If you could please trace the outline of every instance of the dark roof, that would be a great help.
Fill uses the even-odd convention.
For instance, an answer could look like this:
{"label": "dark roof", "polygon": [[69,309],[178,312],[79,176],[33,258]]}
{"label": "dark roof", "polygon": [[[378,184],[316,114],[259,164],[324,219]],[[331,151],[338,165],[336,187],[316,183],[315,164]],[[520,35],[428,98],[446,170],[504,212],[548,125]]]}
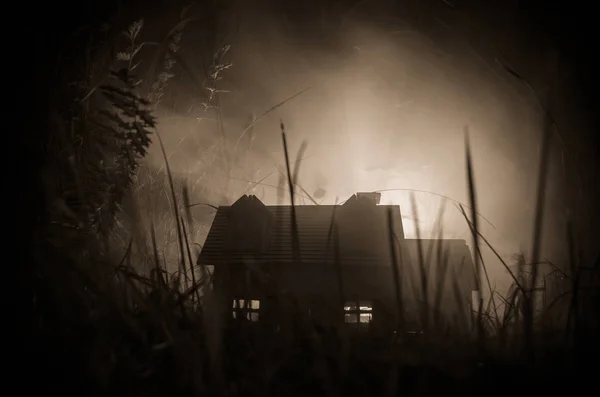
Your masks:
{"label": "dark roof", "polygon": [[[321,263],[336,260],[334,237],[334,229],[339,230],[339,257],[345,265],[359,262],[384,260],[390,258],[388,214],[391,209],[395,235],[398,240],[403,240],[403,234],[400,209],[398,205],[376,205],[370,200],[354,196],[342,205],[303,205],[295,206],[296,221],[299,246],[299,256],[302,263]],[[262,251],[252,252],[228,249],[227,238],[234,222],[232,212],[240,213],[237,208],[247,205],[250,212],[256,213],[256,202],[263,204],[253,196],[244,196],[231,206],[223,206],[219,207],[198,260],[201,265],[216,265],[220,263],[235,263],[246,259],[279,263],[290,263],[295,260],[292,239],[292,207],[288,205],[264,206],[271,218],[266,234],[269,240]]]}

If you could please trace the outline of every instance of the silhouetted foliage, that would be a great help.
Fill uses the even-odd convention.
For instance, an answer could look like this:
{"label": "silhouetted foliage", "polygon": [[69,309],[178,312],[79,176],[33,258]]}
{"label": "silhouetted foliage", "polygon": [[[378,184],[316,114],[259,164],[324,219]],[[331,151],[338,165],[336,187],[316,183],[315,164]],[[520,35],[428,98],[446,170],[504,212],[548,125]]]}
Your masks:
{"label": "silhouetted foliage", "polygon": [[151,141],[152,129],[157,125],[150,106],[151,102],[134,93],[137,83],[128,70],[124,68],[112,74],[115,84],[101,86],[103,93],[108,100],[112,104],[112,108],[100,110],[103,118],[98,127],[105,137],[102,141],[104,145],[99,148],[100,154],[107,153],[104,157],[95,164],[90,164],[89,174],[90,182],[97,189],[94,199],[95,212],[92,218],[93,225],[100,231],[110,230],[114,220],[114,216],[127,190],[132,186],[133,178],[140,162],[146,154]]}

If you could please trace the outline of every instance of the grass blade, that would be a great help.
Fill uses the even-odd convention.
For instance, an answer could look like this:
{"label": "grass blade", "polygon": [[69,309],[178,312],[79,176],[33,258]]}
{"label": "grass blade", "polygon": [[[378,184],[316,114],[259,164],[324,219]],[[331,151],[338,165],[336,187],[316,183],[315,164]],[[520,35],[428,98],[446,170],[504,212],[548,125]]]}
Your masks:
{"label": "grass blade", "polygon": [[411,192],[410,198],[414,221],[416,237],[418,261],[419,274],[421,290],[420,299],[420,312],[423,330],[428,330],[429,306],[428,308],[428,288],[427,271],[424,256],[420,230],[418,212],[414,193]]}
{"label": "grass blade", "polygon": [[477,201],[474,180],[471,150],[469,136],[469,131],[467,126],[465,126],[464,130],[466,166],[469,202],[471,209],[472,237],[474,250],[475,284],[477,291],[477,302],[478,306],[477,311],[477,335],[480,340],[483,336],[482,319],[482,309],[483,303],[480,284],[480,262],[478,254],[479,250],[479,233],[477,211]]}
{"label": "grass blade", "polygon": [[547,178],[550,149],[551,127],[551,122],[548,111],[546,112],[544,120],[541,148],[538,179],[536,197],[536,201],[531,259],[532,269],[531,283],[525,304],[526,304],[525,333],[525,339],[526,345],[530,350],[530,354],[533,355],[533,338],[534,292],[537,280],[538,270],[538,264],[540,253],[542,232],[545,203],[545,199]]}
{"label": "grass blade", "polygon": [[163,142],[157,129],[156,134],[165,163],[165,167],[167,174],[173,206],[174,217],[176,222],[178,246],[179,246],[179,260],[180,270],[184,275],[185,290],[188,290],[187,275],[185,264],[184,241],[182,234],[182,226],[180,220],[179,211],[172,174]]}
{"label": "grass blade", "polygon": [[297,216],[295,206],[295,177],[297,177],[296,169],[293,176],[290,164],[288,147],[284,123],[281,120],[280,125],[283,147],[285,158],[287,175],[288,179],[288,186],[290,194],[291,206],[291,216],[292,238],[292,245],[294,261],[300,263],[300,253],[297,224]]}
{"label": "grass blade", "polygon": [[404,328],[404,311],[403,300],[402,277],[401,269],[403,268],[402,263],[402,251],[399,255],[396,250],[396,239],[392,210],[388,209],[387,215],[388,221],[388,234],[391,258],[391,262],[394,286],[396,294],[395,295],[398,313],[397,326],[397,332],[402,335]]}

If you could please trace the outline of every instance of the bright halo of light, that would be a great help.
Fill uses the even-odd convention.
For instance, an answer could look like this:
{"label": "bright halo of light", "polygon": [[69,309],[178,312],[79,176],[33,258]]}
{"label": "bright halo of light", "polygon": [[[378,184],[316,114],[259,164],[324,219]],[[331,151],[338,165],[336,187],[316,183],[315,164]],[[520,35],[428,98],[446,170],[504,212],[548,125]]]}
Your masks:
{"label": "bright halo of light", "polygon": [[388,205],[399,205],[402,217],[403,230],[406,238],[415,238],[416,236],[415,222],[411,215],[411,206],[410,197],[405,191],[382,191],[381,204]]}

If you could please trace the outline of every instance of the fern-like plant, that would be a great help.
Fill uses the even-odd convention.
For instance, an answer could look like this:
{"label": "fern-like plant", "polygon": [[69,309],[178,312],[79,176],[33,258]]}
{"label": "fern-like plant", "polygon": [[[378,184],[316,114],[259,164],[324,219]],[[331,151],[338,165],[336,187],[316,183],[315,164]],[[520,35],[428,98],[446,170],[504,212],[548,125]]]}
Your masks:
{"label": "fern-like plant", "polygon": [[118,71],[112,73],[112,82],[101,87],[103,93],[112,106],[101,111],[103,118],[99,124],[100,128],[106,133],[108,138],[106,142],[111,154],[101,163],[105,189],[105,196],[94,217],[94,223],[101,232],[108,231],[112,227],[115,214],[127,191],[132,185],[134,176],[140,161],[146,155],[151,142],[152,129],[156,126],[156,121],[151,108],[151,102],[136,93],[136,87],[140,84],[135,79],[128,68],[123,68]]}

